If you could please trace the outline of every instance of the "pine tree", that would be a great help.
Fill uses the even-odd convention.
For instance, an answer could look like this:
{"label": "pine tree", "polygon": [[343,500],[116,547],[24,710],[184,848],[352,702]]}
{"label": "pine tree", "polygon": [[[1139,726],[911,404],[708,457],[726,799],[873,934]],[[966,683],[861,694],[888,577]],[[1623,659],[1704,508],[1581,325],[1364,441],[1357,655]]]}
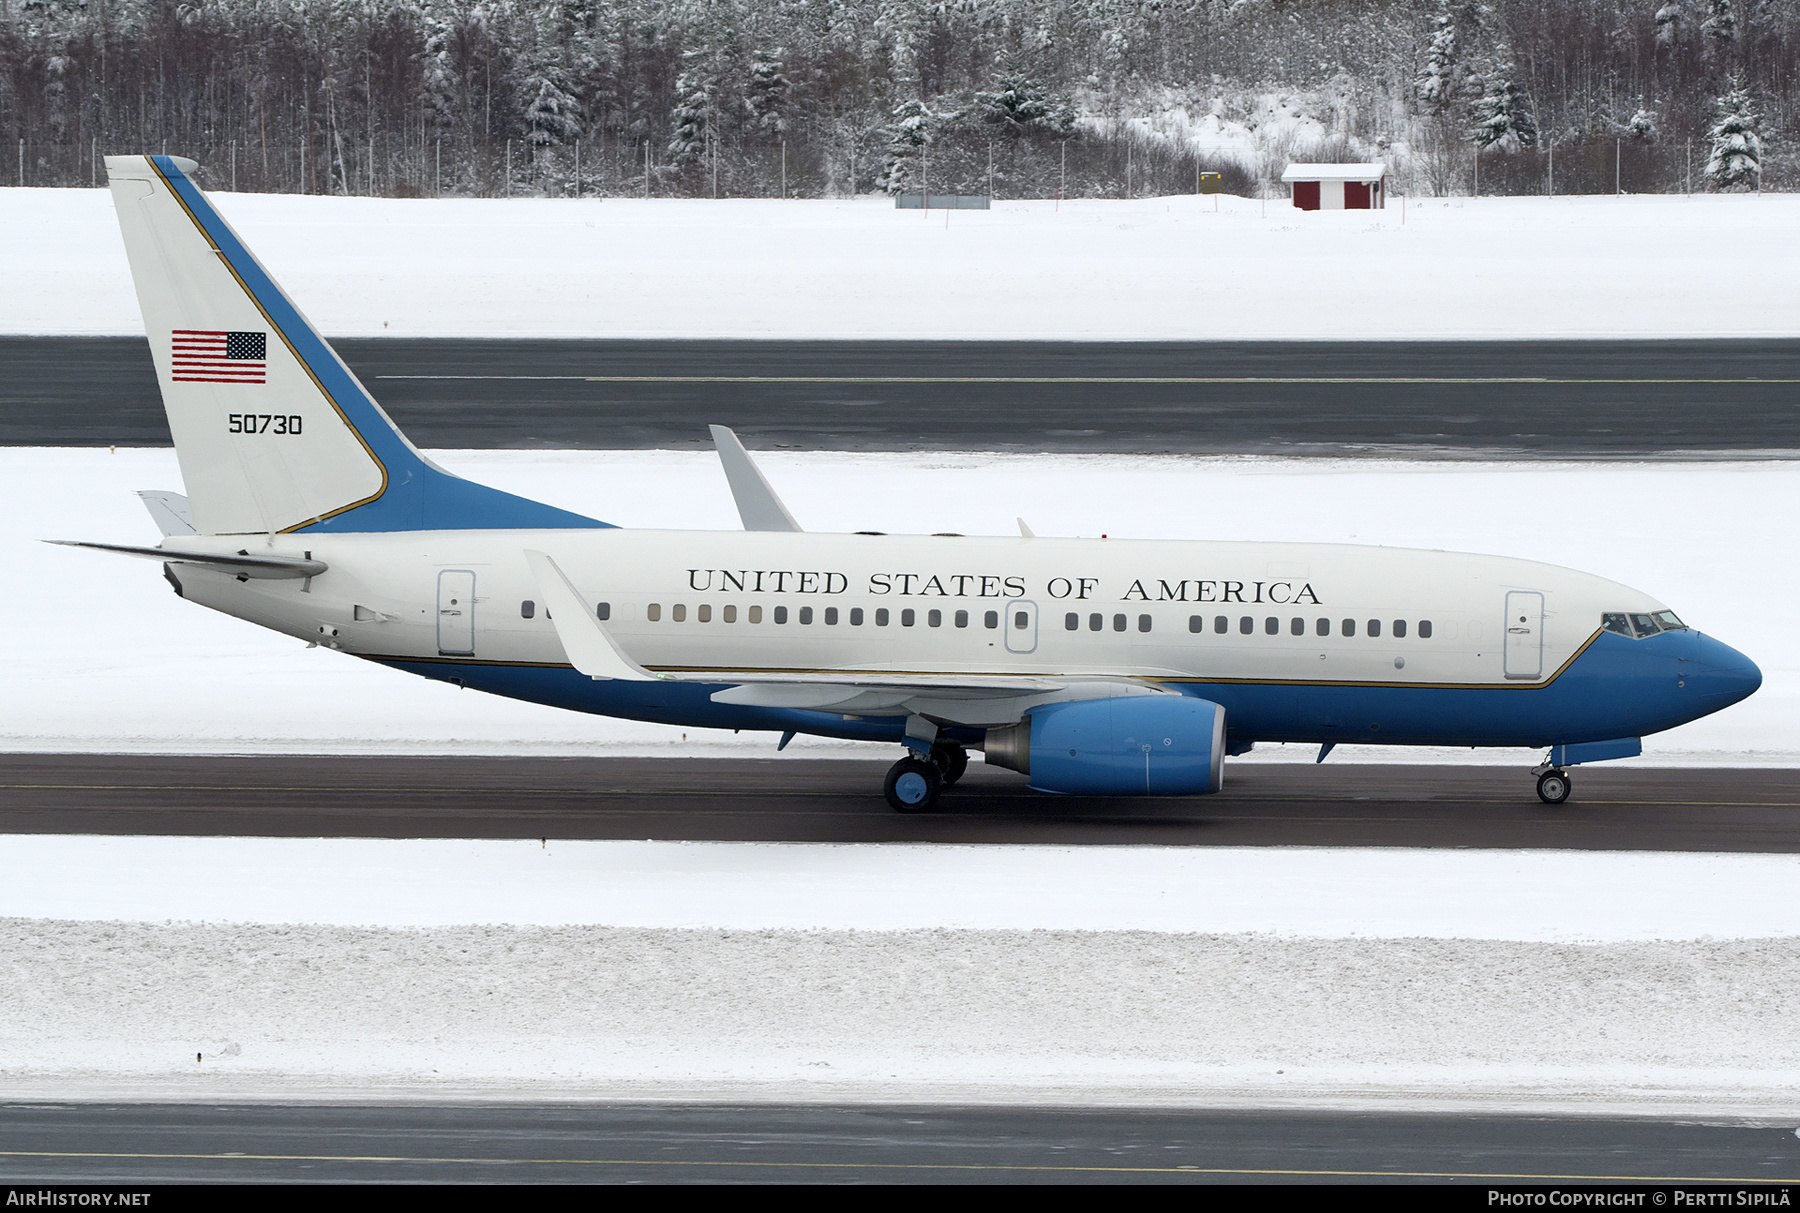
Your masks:
{"label": "pine tree", "polygon": [[1486,86],[1475,107],[1469,138],[1480,150],[1498,146],[1503,150],[1514,151],[1537,146],[1538,134],[1528,98],[1516,82],[1514,65],[1504,58],[1489,75]]}
{"label": "pine tree", "polygon": [[910,98],[897,105],[890,116],[888,150],[882,173],[877,182],[877,188],[891,195],[899,194],[909,187],[915,190],[922,188],[920,159],[922,150],[930,140],[934,116],[921,100]]}
{"label": "pine tree", "polygon": [[671,113],[672,135],[669,145],[671,164],[680,167],[698,161],[705,155],[711,122],[713,83],[709,51],[690,51],[683,54],[684,68],[676,83],[677,101]]}
{"label": "pine tree", "polygon": [[1058,135],[1068,134],[1075,126],[1075,111],[1067,100],[1051,97],[1044,85],[1021,70],[1008,55],[996,74],[994,91],[976,93],[975,102],[987,121],[1001,125],[1010,133],[1041,132]]}
{"label": "pine tree", "polygon": [[524,112],[528,141],[536,152],[571,142],[581,131],[581,108],[577,98],[568,89],[566,73],[560,63],[552,61],[540,64],[527,78],[525,92],[531,99]]}
{"label": "pine tree", "polygon": [[1655,141],[1658,135],[1654,112],[1644,106],[1640,97],[1638,107],[1624,128],[1625,136],[1636,142],[1649,143]]}
{"label": "pine tree", "polygon": [[1729,90],[1716,102],[1717,120],[1710,132],[1710,149],[1704,172],[1707,179],[1719,190],[1756,189],[1760,186],[1762,143],[1757,128],[1760,121],[1741,76],[1733,76]]}
{"label": "pine tree", "polygon": [[1440,0],[1439,10],[1433,21],[1434,30],[1424,63],[1414,78],[1414,92],[1424,110],[1431,114],[1442,114],[1452,105],[1459,90],[1459,56],[1457,28],[1448,0]]}
{"label": "pine tree", "polygon": [[1713,54],[1721,58],[1729,55],[1737,41],[1737,22],[1732,0],[1707,0],[1707,13],[1701,24],[1701,29]]}
{"label": "pine tree", "polygon": [[1688,18],[1685,8],[1681,0],[1671,0],[1656,10],[1653,19],[1657,46],[1670,47],[1677,43],[1683,35]]}
{"label": "pine tree", "polygon": [[783,71],[782,51],[777,50],[772,56],[759,52],[754,56],[745,103],[751,124],[770,136],[779,136],[787,130],[787,106],[790,83]]}

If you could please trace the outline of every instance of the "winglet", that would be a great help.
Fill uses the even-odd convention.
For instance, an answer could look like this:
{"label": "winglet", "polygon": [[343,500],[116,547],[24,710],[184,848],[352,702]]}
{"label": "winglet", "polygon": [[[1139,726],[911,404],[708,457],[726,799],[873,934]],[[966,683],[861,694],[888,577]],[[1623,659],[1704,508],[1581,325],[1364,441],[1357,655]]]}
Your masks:
{"label": "winglet", "polygon": [[138,494],[164,537],[197,535],[187,497],[170,491],[155,491],[139,490]]}
{"label": "winglet", "polygon": [[1021,516],[1016,521],[1022,537],[1027,539],[1036,538],[1035,533],[1031,530]]}
{"label": "winglet", "polygon": [[552,558],[540,551],[526,550],[524,554],[563,648],[572,665],[580,672],[596,680],[655,681],[660,679],[627,656]]}
{"label": "winglet", "polygon": [[733,431],[725,426],[713,425],[709,428],[745,529],[749,531],[800,532],[802,528],[787,509]]}

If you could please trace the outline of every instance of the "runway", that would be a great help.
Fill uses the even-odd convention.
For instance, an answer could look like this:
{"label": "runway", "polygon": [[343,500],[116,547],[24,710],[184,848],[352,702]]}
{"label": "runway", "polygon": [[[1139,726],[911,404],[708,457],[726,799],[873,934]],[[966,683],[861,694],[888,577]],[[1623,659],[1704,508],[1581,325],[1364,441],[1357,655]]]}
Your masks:
{"label": "runway", "polygon": [[976,764],[930,815],[901,815],[889,809],[879,790],[886,762],[848,760],[279,756],[251,758],[0,754],[0,832],[277,837],[652,839],[700,841],[1022,843],[1082,845],[1465,847],[1800,853],[1800,770],[1578,768],[1572,801],[1556,809],[1540,804],[1529,772],[1520,768],[1235,763],[1228,766],[1226,789],[1213,797],[1115,800],[1047,796],[1029,791],[1022,776]]}
{"label": "runway", "polygon": [[15,1183],[158,1184],[229,1182],[382,1183],[1397,1183],[1656,1183],[1688,1181],[1767,1184],[1800,1183],[1800,1144],[1790,1127],[1505,1116],[1022,1108],[618,1105],[556,1106],[351,1106],[56,1104],[0,1106],[0,1181]]}
{"label": "runway", "polygon": [[[732,424],[751,448],[844,451],[973,450],[1119,453],[1392,455],[1464,458],[1631,458],[1800,452],[1800,341],[1167,343],[411,340],[346,338],[333,344],[414,442],[427,448],[678,449],[708,446],[707,423]],[[0,339],[0,445],[168,445],[170,441],[145,342],[142,338],[4,337]]]}

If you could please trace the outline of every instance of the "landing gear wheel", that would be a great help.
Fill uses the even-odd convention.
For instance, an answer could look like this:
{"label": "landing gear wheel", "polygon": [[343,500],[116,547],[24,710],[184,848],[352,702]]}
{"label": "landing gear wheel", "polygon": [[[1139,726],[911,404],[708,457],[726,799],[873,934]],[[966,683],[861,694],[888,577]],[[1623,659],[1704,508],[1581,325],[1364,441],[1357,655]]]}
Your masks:
{"label": "landing gear wheel", "polygon": [[1540,776],[1537,783],[1537,794],[1542,802],[1552,805],[1560,805],[1568,799],[1572,789],[1572,780],[1569,774],[1563,771],[1549,771]]}
{"label": "landing gear wheel", "polygon": [[890,806],[897,811],[905,813],[918,813],[930,811],[934,807],[943,785],[943,778],[936,763],[909,756],[895,763],[887,774],[884,785],[884,793]]}
{"label": "landing gear wheel", "polygon": [[960,745],[941,745],[933,746],[932,761],[938,765],[944,787],[953,786],[966,772],[969,760],[967,751]]}

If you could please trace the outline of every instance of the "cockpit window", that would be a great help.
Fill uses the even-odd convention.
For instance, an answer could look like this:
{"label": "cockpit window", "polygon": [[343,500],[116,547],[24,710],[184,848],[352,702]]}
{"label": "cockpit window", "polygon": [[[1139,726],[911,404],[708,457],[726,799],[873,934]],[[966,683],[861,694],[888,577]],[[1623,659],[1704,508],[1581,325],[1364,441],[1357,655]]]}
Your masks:
{"label": "cockpit window", "polygon": [[1602,615],[1602,628],[1631,638],[1644,638],[1664,631],[1685,630],[1686,626],[1672,611],[1661,611],[1653,613],[1639,613],[1607,612]]}

